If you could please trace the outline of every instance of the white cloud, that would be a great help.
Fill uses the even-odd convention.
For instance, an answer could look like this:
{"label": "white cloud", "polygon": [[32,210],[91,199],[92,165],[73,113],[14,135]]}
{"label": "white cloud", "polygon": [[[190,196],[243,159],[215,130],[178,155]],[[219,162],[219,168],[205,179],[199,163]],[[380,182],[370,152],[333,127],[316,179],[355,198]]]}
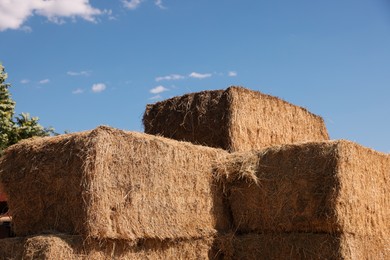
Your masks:
{"label": "white cloud", "polygon": [[229,71],[228,74],[229,77],[236,77],[237,76],[237,72],[235,71]]}
{"label": "white cloud", "polygon": [[198,79],[202,79],[207,78],[212,76],[212,74],[211,73],[207,73],[203,74],[195,72],[191,72],[193,73],[189,74],[189,77]]}
{"label": "white cloud", "polygon": [[162,9],[166,9],[167,8],[163,5],[162,0],[156,0],[155,3],[155,5]]}
{"label": "white cloud", "polygon": [[84,90],[79,88],[74,90],[73,89],[72,94],[81,94],[85,91]]}
{"label": "white cloud", "polygon": [[39,83],[40,84],[46,84],[50,82],[50,79],[42,79],[44,80],[40,80]]}
{"label": "white cloud", "polygon": [[158,86],[150,90],[149,92],[153,94],[157,94],[170,90],[161,85]]}
{"label": "white cloud", "polygon": [[19,82],[22,84],[26,84],[30,82],[31,81],[27,79],[23,79]]}
{"label": "white cloud", "polygon": [[123,5],[127,8],[131,10],[133,10],[139,7],[139,5],[144,1],[142,0],[122,0]]}
{"label": "white cloud", "polygon": [[96,83],[98,84],[93,84],[92,88],[91,88],[94,93],[99,93],[105,90],[106,89],[106,85],[103,83]]}
{"label": "white cloud", "polygon": [[69,71],[68,70],[67,75],[72,76],[88,76],[92,73],[89,71],[81,71],[77,72],[71,71]]}
{"label": "white cloud", "polygon": [[158,77],[154,80],[158,81],[156,82],[166,80],[168,81],[171,80],[177,80],[184,79],[185,77],[185,76],[177,74],[170,74],[172,75]]}
{"label": "white cloud", "polygon": [[31,31],[31,28],[23,25],[29,17],[36,15],[44,16],[50,21],[58,23],[63,23],[65,18],[81,18],[90,22],[96,22],[96,16],[101,15],[107,12],[98,9],[91,6],[88,0],[74,0],[70,1],[66,0],[2,0],[0,3],[0,32],[9,29],[19,29]]}
{"label": "white cloud", "polygon": [[151,97],[150,96],[149,100],[155,100],[162,99],[162,96],[160,95],[156,95]]}

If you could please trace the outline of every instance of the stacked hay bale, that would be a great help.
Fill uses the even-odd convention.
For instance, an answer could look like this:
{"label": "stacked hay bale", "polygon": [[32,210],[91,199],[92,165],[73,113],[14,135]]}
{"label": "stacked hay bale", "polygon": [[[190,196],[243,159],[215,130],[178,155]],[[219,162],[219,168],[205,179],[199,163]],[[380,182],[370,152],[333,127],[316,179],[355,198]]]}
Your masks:
{"label": "stacked hay bale", "polygon": [[160,135],[177,140],[182,140],[208,146],[221,148],[232,152],[253,150],[280,144],[309,141],[329,140],[328,134],[322,118],[309,112],[305,109],[291,104],[278,98],[240,87],[230,87],[226,90],[206,91],[188,94],[180,97],[176,97],[147,106],[143,119],[145,133]]}
{"label": "stacked hay bale", "polygon": [[225,249],[225,255],[237,259],[390,259],[390,253],[390,187],[389,183],[390,159],[388,155],[382,154],[346,141],[328,141],[328,136],[322,119],[305,110],[273,97],[238,87],[231,87],[224,91],[206,91],[177,97],[148,106],[144,115],[145,132],[216,147],[220,147],[234,153],[228,156],[216,166],[215,171],[217,177],[224,186],[225,194],[232,217],[234,235],[226,236],[222,241],[220,247]]}
{"label": "stacked hay bale", "polygon": [[225,187],[225,191],[233,218],[233,229],[244,235],[236,236],[231,241],[233,258],[258,259],[281,258],[340,259],[390,259],[390,178],[390,156],[386,155],[347,141],[328,141],[278,146],[250,152],[231,155],[216,168],[216,174]]}
{"label": "stacked hay bale", "polygon": [[[107,127],[100,127],[95,130],[55,137],[27,140],[8,148],[0,161],[0,180],[8,197],[9,206],[12,212],[14,232],[19,237],[0,240],[0,255],[7,259],[271,259],[390,259],[390,212],[389,191],[390,157],[347,141],[330,141],[322,119],[304,109],[270,96],[238,87],[231,87],[226,90],[200,92],[170,99],[147,107],[143,120],[147,134],[122,131]],[[189,141],[193,144],[171,139]]]}
{"label": "stacked hay bale", "polygon": [[[222,194],[212,175],[212,163],[227,154],[225,151],[138,133],[121,131],[107,127],[100,127],[92,131],[47,138],[40,138],[24,141],[7,149],[0,161],[1,177],[12,213],[15,234],[20,237],[31,236],[29,244],[24,240],[13,240],[8,248],[23,250],[24,259],[35,250],[47,258],[74,253],[74,258],[83,257],[96,257],[105,259],[112,255],[119,258],[141,258],[158,256],[162,259],[171,255],[180,258],[204,258],[218,253],[213,251],[213,241],[218,232],[224,232],[229,229],[230,221],[226,213]],[[68,236],[55,236],[48,238],[38,234],[60,232]]]}

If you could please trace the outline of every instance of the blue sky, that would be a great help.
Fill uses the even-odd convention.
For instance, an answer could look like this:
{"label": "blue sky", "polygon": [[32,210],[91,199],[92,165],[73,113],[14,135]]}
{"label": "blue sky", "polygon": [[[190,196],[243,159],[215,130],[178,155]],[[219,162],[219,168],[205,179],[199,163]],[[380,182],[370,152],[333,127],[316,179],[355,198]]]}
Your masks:
{"label": "blue sky", "polygon": [[199,0],[195,1],[145,0],[114,1],[62,0],[0,0],[0,58],[9,75],[8,82],[12,84],[11,92],[17,103],[17,113],[26,112],[39,117],[42,125],[54,127],[58,132],[87,130],[103,124],[123,129],[142,131],[142,115],[146,104],[190,92],[226,88],[231,85],[239,85],[279,97],[310,110],[324,118],[332,139],[348,139],[383,152],[390,152],[390,0],[332,0],[324,1],[302,0],[291,1],[285,0],[264,1],[260,0]]}

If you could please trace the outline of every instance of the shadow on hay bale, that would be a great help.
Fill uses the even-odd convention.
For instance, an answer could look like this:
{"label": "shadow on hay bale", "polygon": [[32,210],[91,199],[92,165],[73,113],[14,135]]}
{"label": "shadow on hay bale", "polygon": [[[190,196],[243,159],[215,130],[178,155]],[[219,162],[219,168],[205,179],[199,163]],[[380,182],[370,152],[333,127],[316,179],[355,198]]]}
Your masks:
{"label": "shadow on hay bale", "polygon": [[337,234],[315,233],[260,233],[262,234],[250,233],[252,234],[235,235],[225,236],[222,240],[224,244],[224,259],[262,259],[266,260],[271,259],[363,259],[389,259],[390,252],[386,246],[377,237],[358,236],[351,234]]}

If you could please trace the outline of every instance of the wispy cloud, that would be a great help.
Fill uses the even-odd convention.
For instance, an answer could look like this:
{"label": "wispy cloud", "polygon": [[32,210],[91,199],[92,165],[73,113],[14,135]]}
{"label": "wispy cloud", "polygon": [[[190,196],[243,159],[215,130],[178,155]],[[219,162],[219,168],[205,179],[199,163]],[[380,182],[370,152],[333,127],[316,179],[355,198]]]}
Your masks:
{"label": "wispy cloud", "polygon": [[149,100],[157,100],[162,99],[162,96],[160,95],[156,95],[151,97],[150,96]]}
{"label": "wispy cloud", "polygon": [[117,20],[117,17],[114,15],[113,14],[112,10],[107,10],[109,11],[106,11],[107,16],[108,15],[109,20]]}
{"label": "wispy cloud", "polygon": [[238,75],[236,71],[229,71],[228,74],[229,77],[236,77]]}
{"label": "wispy cloud", "polygon": [[22,31],[26,32],[27,33],[31,33],[32,32],[32,28],[28,26],[23,26],[19,29]]}
{"label": "wispy cloud", "polygon": [[95,83],[97,84],[93,84],[91,89],[93,89],[91,90],[95,93],[99,93],[102,92],[106,89],[106,85],[103,83]]}
{"label": "wispy cloud", "polygon": [[50,79],[42,79],[44,80],[40,80],[39,83],[40,84],[46,84],[50,82]]}
{"label": "wispy cloud", "polygon": [[176,80],[185,79],[185,76],[177,74],[170,74],[172,75],[162,76],[158,77],[155,79],[157,82],[160,81],[167,80],[165,81]]}
{"label": "wispy cloud", "polygon": [[90,76],[91,72],[92,71],[81,71],[77,72],[73,71],[69,71],[68,70],[67,75],[72,76]]}
{"label": "wispy cloud", "polygon": [[84,90],[80,88],[74,90],[73,89],[72,94],[80,94],[84,93]]}
{"label": "wispy cloud", "polygon": [[161,85],[160,85],[156,87],[151,89],[150,90],[149,92],[153,94],[159,94],[163,92],[170,90]]}
{"label": "wispy cloud", "polygon": [[212,76],[212,74],[210,73],[206,73],[202,74],[202,73],[193,72],[189,74],[190,79],[191,78],[202,79],[207,78]]}
{"label": "wispy cloud", "polygon": [[124,6],[125,7],[131,10],[133,10],[139,7],[139,5],[144,1],[142,0],[122,0],[122,2]]}
{"label": "wispy cloud", "polygon": [[[121,3],[122,1],[124,7],[128,9],[133,10],[137,9],[145,0],[121,0]],[[155,0],[154,3],[155,5],[161,9],[165,9],[167,8],[163,5],[163,1],[161,0]]]}
{"label": "wispy cloud", "polygon": [[162,9],[166,9],[167,8],[163,5],[162,0],[156,0],[155,3],[155,5]]}
{"label": "wispy cloud", "polygon": [[27,79],[23,79],[19,82],[22,84],[27,84],[31,81]]}
{"label": "wispy cloud", "polygon": [[91,6],[88,0],[74,0],[70,1],[66,0],[53,0],[49,1],[45,0],[15,0],[13,1],[8,0],[4,1],[0,1],[0,32],[9,29],[21,29],[27,31],[31,31],[31,28],[23,25],[30,17],[37,15],[46,17],[49,21],[57,23],[63,23],[65,18],[81,18],[90,22],[96,22],[96,16],[105,14],[108,11],[98,9]]}

